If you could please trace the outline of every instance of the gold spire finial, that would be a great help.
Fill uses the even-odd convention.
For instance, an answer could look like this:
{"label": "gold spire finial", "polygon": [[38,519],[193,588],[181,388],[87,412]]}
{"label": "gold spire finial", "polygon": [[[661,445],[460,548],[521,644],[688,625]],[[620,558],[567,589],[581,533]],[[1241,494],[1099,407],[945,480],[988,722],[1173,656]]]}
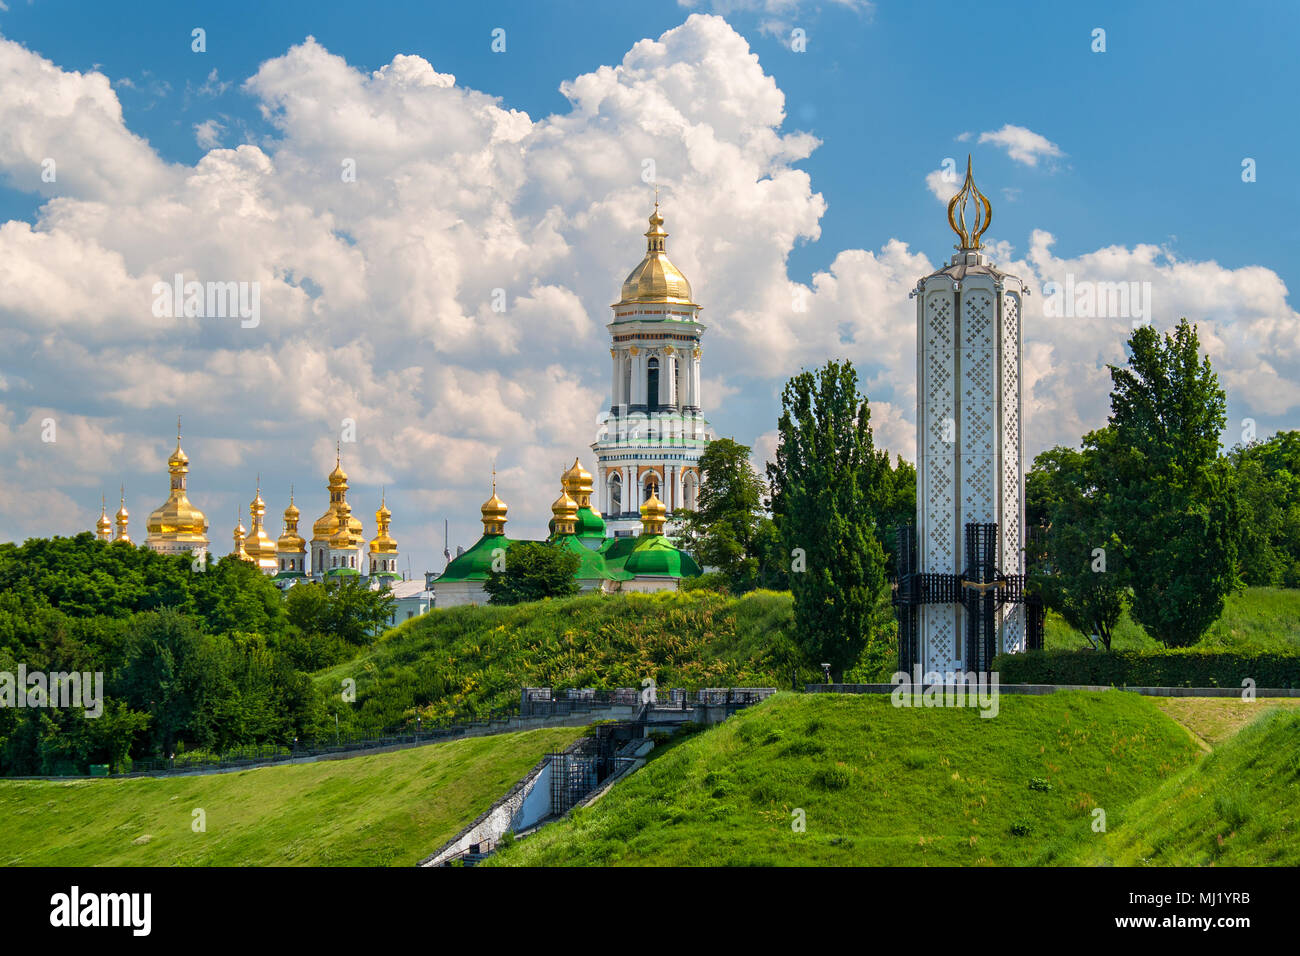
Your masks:
{"label": "gold spire finial", "polygon": [[[978,251],[981,247],[980,237],[987,229],[991,221],[991,205],[988,199],[976,186],[973,178],[971,157],[968,153],[968,165],[965,180],[961,190],[950,199],[948,206],[948,219],[950,226],[957,235],[960,243],[957,248],[962,251]],[[968,226],[966,219],[966,204],[968,200],[973,204],[974,221]]]}

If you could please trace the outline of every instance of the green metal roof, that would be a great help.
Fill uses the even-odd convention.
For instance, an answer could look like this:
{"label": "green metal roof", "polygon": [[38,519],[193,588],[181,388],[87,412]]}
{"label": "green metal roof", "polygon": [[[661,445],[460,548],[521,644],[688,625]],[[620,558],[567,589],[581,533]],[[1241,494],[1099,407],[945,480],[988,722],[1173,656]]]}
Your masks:
{"label": "green metal roof", "polygon": [[623,570],[637,576],[665,576],[677,578],[694,577],[701,574],[701,568],[690,555],[678,549],[663,535],[642,535],[623,564]]}
{"label": "green metal roof", "polygon": [[502,535],[484,535],[470,548],[452,560],[435,582],[487,581],[493,562],[493,551],[499,548],[507,550],[516,542]]}
{"label": "green metal roof", "polygon": [[575,554],[579,557],[579,566],[574,576],[578,581],[595,580],[627,580],[633,576],[617,568],[610,568],[601,552],[585,546],[576,535],[565,535],[554,540],[554,545]]}

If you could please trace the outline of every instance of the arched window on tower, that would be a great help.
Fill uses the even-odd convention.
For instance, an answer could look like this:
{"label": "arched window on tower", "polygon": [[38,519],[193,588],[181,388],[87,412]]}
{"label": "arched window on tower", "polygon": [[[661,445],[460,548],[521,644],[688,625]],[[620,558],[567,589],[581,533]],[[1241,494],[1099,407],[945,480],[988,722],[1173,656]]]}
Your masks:
{"label": "arched window on tower", "polygon": [[659,478],[657,474],[653,472],[648,472],[644,478],[644,494],[643,501],[648,501],[652,495],[659,496],[662,500],[662,496],[658,494],[659,490]]}
{"label": "arched window on tower", "polygon": [[657,358],[651,357],[648,361],[646,398],[648,411],[656,411],[659,407],[659,383],[660,373],[659,362]]}
{"label": "arched window on tower", "polygon": [[622,513],[622,481],[619,472],[615,471],[610,474],[608,485],[608,502],[607,515],[616,516]]}

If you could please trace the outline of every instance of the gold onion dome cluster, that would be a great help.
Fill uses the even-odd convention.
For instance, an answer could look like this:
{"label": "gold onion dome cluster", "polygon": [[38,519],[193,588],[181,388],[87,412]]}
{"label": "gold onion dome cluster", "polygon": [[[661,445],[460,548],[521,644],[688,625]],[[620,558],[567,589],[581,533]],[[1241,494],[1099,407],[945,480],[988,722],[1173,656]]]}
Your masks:
{"label": "gold onion dome cluster", "polygon": [[336,455],[336,467],[328,476],[331,503],[329,509],[313,524],[313,540],[329,540],[331,547],[355,547],[363,541],[363,526],[359,519],[351,515],[351,509],[346,500],[346,493],[348,489],[348,476],[342,468],[340,459]]}
{"label": "gold onion dome cluster", "polygon": [[691,286],[687,279],[670,261],[666,253],[666,239],[669,234],[663,228],[664,219],[659,213],[657,200],[654,213],[649,217],[650,229],[644,234],[647,238],[647,252],[640,264],[629,274],[623,285],[619,305],[646,302],[668,303],[693,305]]}

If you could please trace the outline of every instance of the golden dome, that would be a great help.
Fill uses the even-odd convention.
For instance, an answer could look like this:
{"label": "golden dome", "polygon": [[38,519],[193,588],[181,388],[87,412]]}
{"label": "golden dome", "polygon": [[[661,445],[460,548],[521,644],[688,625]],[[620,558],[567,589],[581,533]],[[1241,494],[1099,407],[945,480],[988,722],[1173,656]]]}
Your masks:
{"label": "golden dome", "polygon": [[252,559],[245,550],[245,537],[247,532],[240,519],[238,509],[236,511],[236,525],[232,535],[234,545],[231,554],[241,560],[246,561],[252,561]]}
{"label": "golden dome", "polygon": [[168,467],[170,475],[168,499],[150,514],[146,522],[146,543],[156,545],[166,542],[178,542],[206,548],[208,524],[205,514],[190,502],[187,496],[187,477],[189,460],[181,447],[179,418],[176,448],[168,459]]}
{"label": "golden dome", "polygon": [[255,496],[249,507],[252,526],[245,538],[245,548],[248,558],[264,570],[273,570],[277,567],[276,546],[270,539],[264,528],[264,519],[266,512],[266,505],[260,494],[260,477]]}
{"label": "golden dome", "polygon": [[96,533],[98,538],[102,540],[107,540],[111,538],[112,532],[112,523],[106,513],[106,500],[104,496],[101,497],[101,515],[96,523]]}
{"label": "golden dome", "polygon": [[[572,535],[575,531],[575,524],[577,516],[578,505],[574,498],[570,496],[567,490],[562,490],[560,497],[552,504],[551,508],[554,518],[552,525],[553,530],[556,535]],[[562,477],[562,483],[568,479],[567,471]]]}
{"label": "golden dome", "polygon": [[500,535],[504,533],[504,525],[507,521],[507,504],[497,496],[496,491],[495,471],[493,471],[492,490],[492,496],[480,507],[485,535]]}
{"label": "golden dome", "polygon": [[[313,525],[313,542],[327,542],[336,547],[358,546],[363,540],[363,527],[361,521],[350,513],[350,506],[346,507],[347,515],[345,520],[341,515],[343,507],[346,506],[346,495],[348,488],[348,477],[341,467],[341,460],[336,448],[336,467],[328,476],[330,503],[329,508]],[[332,540],[345,528],[352,539],[352,545],[335,545]]]}
{"label": "golden dome", "polygon": [[668,234],[663,228],[663,218],[659,215],[657,199],[654,212],[649,219],[650,229],[644,234],[647,238],[647,252],[640,264],[629,274],[622,287],[621,300],[616,305],[645,302],[693,305],[691,286],[682,273],[671,263],[666,254],[666,238]]}
{"label": "golden dome", "polygon": [[662,534],[664,527],[667,510],[665,505],[653,490],[651,496],[640,508],[642,523],[643,534],[656,535]]}
{"label": "golden dome", "polygon": [[381,506],[375,513],[377,528],[377,535],[370,541],[369,553],[374,554],[394,554],[398,552],[397,542],[390,536],[389,531],[391,512],[386,506],[386,499],[381,496]]}
{"label": "golden dome", "polygon": [[363,540],[361,532],[361,522],[351,515],[351,506],[344,500],[337,505],[338,528],[329,539],[330,548],[341,549],[350,549],[359,546]]}
{"label": "golden dome", "polygon": [[[580,459],[575,457],[574,465],[564,473],[562,480],[563,487],[568,493],[576,498],[583,494],[590,496],[593,488],[593,476],[581,464]],[[583,506],[580,501],[579,507]]]}
{"label": "golden dome", "polygon": [[293,503],[293,492],[291,487],[291,499],[288,507],[283,511],[284,529],[276,544],[276,551],[279,553],[298,554],[306,550],[306,542],[298,533],[297,528],[300,512]]}

